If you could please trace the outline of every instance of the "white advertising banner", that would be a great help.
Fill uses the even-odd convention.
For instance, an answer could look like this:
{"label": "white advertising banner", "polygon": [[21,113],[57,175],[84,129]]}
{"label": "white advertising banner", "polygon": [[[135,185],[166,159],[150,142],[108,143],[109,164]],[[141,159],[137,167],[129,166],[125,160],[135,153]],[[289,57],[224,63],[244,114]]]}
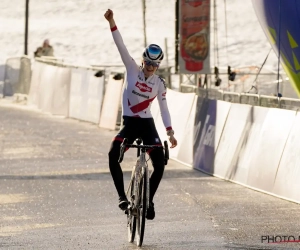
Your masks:
{"label": "white advertising banner", "polygon": [[102,104],[104,84],[104,77],[94,77],[95,71],[84,69],[72,69],[70,103],[69,116],[80,120],[87,121],[98,124],[100,119],[100,112]]}
{"label": "white advertising banner", "polygon": [[39,108],[44,112],[52,113],[52,102],[54,90],[56,75],[58,67],[50,65],[44,65],[44,66],[41,73],[39,89]]}
{"label": "white advertising banner", "polygon": [[193,163],[193,151],[194,131],[194,127],[196,108],[197,96],[195,96],[194,99],[190,113],[184,130],[184,134],[178,150],[177,160],[186,164],[192,167]]}
{"label": "white advertising banner", "polygon": [[273,108],[269,109],[266,119],[264,121],[260,131],[256,136],[256,142],[251,154],[251,158],[249,163],[250,167],[248,175],[247,185],[262,190],[269,192],[272,192],[274,183],[282,154],[290,132],[296,116],[296,112],[294,111],[277,109]]}
{"label": "white advertising banner", "polygon": [[243,104],[238,104],[232,103],[229,112],[216,152],[215,156],[214,167],[214,175],[227,179],[231,179],[234,177],[236,170],[236,163],[242,146],[247,129],[248,121],[250,113],[252,106]]}
{"label": "white advertising banner", "polygon": [[52,109],[52,114],[57,115],[62,115],[66,117],[68,116],[69,108],[70,85],[71,79],[71,69],[69,68],[57,67],[56,75],[55,80],[53,83],[54,88],[53,88]]}
{"label": "white advertising banner", "polygon": [[121,93],[123,84],[123,80],[115,80],[113,79],[113,75],[110,75],[109,78],[108,82],[106,86],[104,98],[100,117],[100,121],[99,125],[100,127],[109,129],[114,130],[116,129],[116,125],[119,107],[120,107],[121,97]]}
{"label": "white advertising banner", "polygon": [[42,68],[45,66],[42,63],[35,61],[32,68],[32,72],[31,79],[30,88],[28,96],[28,100],[27,105],[32,106],[38,107],[39,105],[39,89],[41,76]]}
{"label": "white advertising banner", "polygon": [[179,44],[180,47],[179,52],[179,65],[180,73],[188,73],[192,74],[199,73],[210,73],[210,57],[209,53],[210,49],[210,8],[211,0],[195,0],[191,1],[183,0],[179,0],[179,23],[180,29]]}
{"label": "white advertising banner", "polygon": [[217,150],[221,136],[222,135],[225,123],[228,117],[229,112],[232,104],[229,102],[228,102],[217,100],[216,118],[215,133],[215,144],[214,142],[215,148],[215,152]]}
{"label": "white advertising banner", "polygon": [[300,187],[300,153],[299,155],[300,135],[299,131],[300,123],[300,113],[297,113],[293,126],[290,133],[286,144],[281,158],[280,163],[276,176],[273,191],[273,193],[277,195],[299,203],[300,201],[300,191],[299,193]]}
{"label": "white advertising banner", "polygon": [[100,115],[102,104],[104,92],[104,76],[100,77],[94,77],[95,71],[90,71],[90,69],[87,73],[87,80],[86,93],[88,97],[88,101],[86,104],[86,112],[85,120],[94,123],[98,124],[100,120]]}
{"label": "white advertising banner", "polygon": [[69,117],[81,120],[82,119],[84,115],[82,109],[83,97],[82,92],[84,79],[86,76],[86,71],[83,69],[72,69],[71,74],[70,98],[69,109]]}
{"label": "white advertising banner", "polygon": [[[175,137],[178,141],[178,146],[170,150],[170,157],[177,158],[178,152],[184,138],[185,130],[190,114],[193,105],[195,94],[193,93],[181,93],[167,88],[167,99],[169,111],[171,116],[172,126],[175,132]],[[156,116],[155,124],[159,135],[162,142],[168,139],[165,127],[163,123],[160,115]]]}
{"label": "white advertising banner", "polygon": [[251,106],[250,112],[248,117],[247,117],[245,129],[243,132],[237,149],[237,153],[235,154],[230,166],[230,172],[225,176],[229,179],[241,184],[247,185],[249,171],[251,170],[251,161],[254,156],[253,153],[258,146],[259,148],[258,142],[258,138],[262,130],[263,125],[268,115],[269,109],[263,107]]}

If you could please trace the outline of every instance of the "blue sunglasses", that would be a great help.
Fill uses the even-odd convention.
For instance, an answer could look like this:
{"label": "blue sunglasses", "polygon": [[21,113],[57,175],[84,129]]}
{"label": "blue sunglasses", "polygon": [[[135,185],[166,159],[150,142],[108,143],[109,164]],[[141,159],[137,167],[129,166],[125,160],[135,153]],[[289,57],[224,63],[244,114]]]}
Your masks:
{"label": "blue sunglasses", "polygon": [[146,60],[144,61],[145,65],[149,66],[158,67],[159,67],[159,63],[158,63],[151,61]]}

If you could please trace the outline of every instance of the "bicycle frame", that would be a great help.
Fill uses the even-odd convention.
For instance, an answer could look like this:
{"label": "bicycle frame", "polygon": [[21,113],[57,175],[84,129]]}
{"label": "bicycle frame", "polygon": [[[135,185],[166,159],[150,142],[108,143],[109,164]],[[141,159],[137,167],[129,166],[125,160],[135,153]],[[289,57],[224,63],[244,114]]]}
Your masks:
{"label": "bicycle frame", "polygon": [[130,182],[126,194],[130,204],[126,212],[127,216],[128,238],[129,242],[133,242],[135,236],[136,230],[138,234],[137,245],[139,247],[142,245],[144,233],[145,225],[145,219],[147,211],[149,207],[150,191],[149,185],[150,185],[149,175],[149,171],[146,159],[146,150],[151,149],[160,148],[165,150],[165,166],[169,158],[168,145],[166,141],[164,141],[164,147],[161,145],[141,145],[142,141],[139,137],[136,141],[138,145],[131,144],[127,144],[127,139],[125,138],[121,145],[120,152],[119,163],[121,163],[123,159],[125,150],[127,148],[137,148],[137,154],[138,158],[132,172]]}
{"label": "bicycle frame", "polygon": [[[148,166],[146,160],[146,150],[142,148],[142,152],[137,160],[132,172],[131,179],[126,193],[128,197],[131,189],[131,185],[135,185],[135,189],[134,187],[135,193],[135,199],[140,200],[140,194],[138,193],[141,180],[145,174],[146,176],[147,183],[146,198],[146,208],[150,207],[149,206],[149,197],[150,193],[149,182],[149,171]],[[134,211],[135,207],[130,208]],[[134,204],[135,206],[140,204]]]}

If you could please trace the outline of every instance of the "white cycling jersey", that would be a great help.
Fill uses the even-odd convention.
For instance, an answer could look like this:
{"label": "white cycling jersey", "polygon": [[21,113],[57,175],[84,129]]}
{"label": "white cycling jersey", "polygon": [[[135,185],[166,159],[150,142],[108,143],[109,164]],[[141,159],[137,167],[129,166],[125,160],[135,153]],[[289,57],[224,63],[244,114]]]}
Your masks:
{"label": "white cycling jersey", "polygon": [[158,76],[154,74],[146,79],[143,72],[142,67],[138,66],[134,60],[130,55],[116,26],[111,29],[113,38],[121,56],[123,62],[126,68],[126,75],[123,86],[122,103],[122,115],[125,116],[145,118],[153,118],[150,110],[151,106],[153,100],[157,97],[160,109],[163,122],[167,130],[172,130],[170,114],[168,108],[166,100],[166,88],[164,80]]}

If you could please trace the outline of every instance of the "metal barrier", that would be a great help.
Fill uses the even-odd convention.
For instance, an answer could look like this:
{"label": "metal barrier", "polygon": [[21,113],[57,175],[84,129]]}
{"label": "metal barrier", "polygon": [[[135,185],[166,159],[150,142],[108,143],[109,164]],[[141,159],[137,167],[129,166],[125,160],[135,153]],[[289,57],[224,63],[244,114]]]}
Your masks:
{"label": "metal barrier", "polygon": [[240,103],[240,94],[238,93],[227,92],[223,91],[223,96],[222,100],[225,101],[233,103]]}
{"label": "metal barrier", "polygon": [[263,95],[259,95],[259,106],[266,107],[276,108],[280,108],[279,99],[278,97]]}
{"label": "metal barrier", "polygon": [[243,104],[248,104],[254,106],[259,106],[259,95],[255,94],[251,94],[241,93],[240,96],[240,103]]}
{"label": "metal barrier", "polygon": [[[185,88],[189,85],[205,88],[221,90],[228,92],[235,93],[246,93],[273,96],[277,95],[277,92],[281,93],[283,97],[294,98],[298,98],[296,91],[293,88],[285,72],[281,72],[278,80],[278,72],[270,71],[272,70],[263,69],[260,71],[258,66],[244,66],[231,70],[235,72],[234,81],[228,79],[232,79],[225,68],[219,68],[220,73],[216,74],[212,73],[208,74],[180,74],[180,85],[179,89],[181,92],[181,88]],[[221,79],[221,83],[216,80]],[[213,72],[213,69],[210,71]]]}
{"label": "metal barrier", "polygon": [[280,108],[285,109],[293,110],[297,111],[300,110],[300,99],[286,98],[280,98]]}
{"label": "metal barrier", "polygon": [[[184,90],[189,89],[194,91],[197,95],[203,98],[221,100],[233,103],[237,103],[246,104],[254,106],[259,106],[273,108],[278,108],[298,111],[300,108],[300,99],[287,98],[281,97],[281,98],[274,96],[261,95],[255,94],[243,93],[225,92],[227,91],[209,89],[199,88],[188,86],[183,85]],[[183,91],[186,92],[188,91]]]}

